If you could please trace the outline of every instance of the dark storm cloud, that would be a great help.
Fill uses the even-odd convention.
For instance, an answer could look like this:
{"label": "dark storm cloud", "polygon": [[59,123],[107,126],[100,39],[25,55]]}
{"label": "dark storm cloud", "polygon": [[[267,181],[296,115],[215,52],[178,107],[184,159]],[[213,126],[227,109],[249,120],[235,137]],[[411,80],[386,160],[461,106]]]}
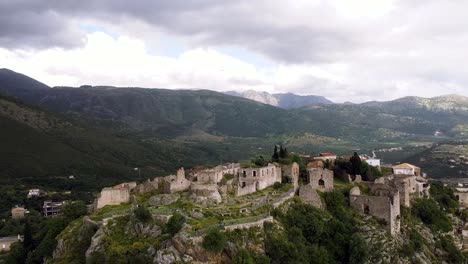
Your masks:
{"label": "dark storm cloud", "polygon": [[[35,48],[62,47],[67,48],[82,45],[85,32],[79,31],[79,20],[84,19],[91,19],[117,25],[123,25],[126,21],[137,20],[169,33],[189,37],[194,45],[239,45],[264,54],[278,61],[301,63],[309,61],[321,61],[333,59],[341,55],[344,47],[348,49],[354,46],[353,33],[335,28],[325,29],[311,25],[288,23],[289,17],[276,18],[274,13],[283,6],[272,6],[261,2],[239,1],[184,1],[180,0],[164,1],[91,0],[85,1],[74,1],[52,0],[47,1],[31,0],[0,2],[0,46],[9,48],[26,47]],[[321,7],[322,11],[331,12],[329,9]],[[74,28],[71,21],[75,22]]]}

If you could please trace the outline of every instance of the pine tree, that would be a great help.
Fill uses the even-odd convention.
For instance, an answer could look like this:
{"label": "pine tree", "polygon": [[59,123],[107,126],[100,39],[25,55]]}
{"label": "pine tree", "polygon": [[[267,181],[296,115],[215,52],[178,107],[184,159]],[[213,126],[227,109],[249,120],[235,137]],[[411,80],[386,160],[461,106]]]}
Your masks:
{"label": "pine tree", "polygon": [[288,156],[289,156],[287,148],[285,146],[284,151],[284,155],[286,159]]}
{"label": "pine tree", "polygon": [[351,166],[351,174],[356,175],[361,174],[361,168],[360,170],[361,164],[361,160],[357,152],[354,152],[354,153],[353,157],[350,158]]}
{"label": "pine tree", "polygon": [[285,153],[283,148],[282,145],[280,145],[279,156],[282,160],[283,159],[285,158]]}
{"label": "pine tree", "polygon": [[25,224],[24,230],[24,234],[23,245],[25,257],[27,257],[28,253],[34,249],[34,242],[33,240],[31,226],[29,220],[27,220]]}
{"label": "pine tree", "polygon": [[272,161],[274,162],[278,162],[279,160],[278,150],[277,145],[275,145],[274,150],[274,152],[272,156]]}

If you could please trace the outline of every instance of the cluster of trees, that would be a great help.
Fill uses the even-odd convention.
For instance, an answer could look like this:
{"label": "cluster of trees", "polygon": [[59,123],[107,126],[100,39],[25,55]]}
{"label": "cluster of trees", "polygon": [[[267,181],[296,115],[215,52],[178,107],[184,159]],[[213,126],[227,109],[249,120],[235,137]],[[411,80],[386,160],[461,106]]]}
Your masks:
{"label": "cluster of trees", "polygon": [[56,245],[56,241],[55,239],[65,228],[70,222],[86,214],[87,210],[85,203],[81,201],[77,201],[64,205],[62,208],[63,215],[46,219],[41,217],[40,213],[32,211],[24,220],[24,228],[21,232],[24,236],[23,242],[14,244],[5,263],[43,263],[45,258],[51,257]]}
{"label": "cluster of trees", "polygon": [[274,150],[272,157],[272,161],[275,162],[280,162],[280,160],[285,159],[287,159],[289,155],[287,148],[280,145],[279,152],[278,149],[278,145],[275,145]]}
{"label": "cluster of trees", "polygon": [[[334,166],[334,170],[336,175],[341,175],[345,172],[351,175],[361,175],[364,181],[372,181],[377,178],[382,176],[382,173],[377,167],[371,166],[364,161],[363,162],[356,151],[354,154],[349,160],[343,159],[336,159]],[[333,166],[329,165],[330,169]]]}
{"label": "cluster of trees", "polygon": [[286,213],[276,210],[274,212],[275,217],[281,222],[284,227],[284,231],[268,228],[265,229],[265,246],[266,254],[269,258],[270,263],[363,263],[369,254],[362,238],[356,234],[356,223],[345,201],[344,195],[338,191],[329,192],[324,194],[324,199],[327,206],[327,212],[302,203],[298,199],[294,202]]}

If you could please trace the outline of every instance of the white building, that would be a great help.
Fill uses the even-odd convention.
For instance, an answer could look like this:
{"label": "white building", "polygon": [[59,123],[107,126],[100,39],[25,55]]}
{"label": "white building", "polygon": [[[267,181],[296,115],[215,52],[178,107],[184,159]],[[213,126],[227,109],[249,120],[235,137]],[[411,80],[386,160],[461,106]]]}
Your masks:
{"label": "white building", "polygon": [[365,159],[364,161],[369,165],[371,166],[380,167],[381,163],[380,164],[380,159],[368,158],[370,159]]}
{"label": "white building", "polygon": [[392,166],[393,172],[393,174],[398,175],[407,175],[420,176],[420,168],[416,166],[407,163],[403,163],[395,166]]}
{"label": "white building", "polygon": [[27,198],[30,198],[37,197],[41,196],[41,190],[39,189],[31,189],[28,191]]}

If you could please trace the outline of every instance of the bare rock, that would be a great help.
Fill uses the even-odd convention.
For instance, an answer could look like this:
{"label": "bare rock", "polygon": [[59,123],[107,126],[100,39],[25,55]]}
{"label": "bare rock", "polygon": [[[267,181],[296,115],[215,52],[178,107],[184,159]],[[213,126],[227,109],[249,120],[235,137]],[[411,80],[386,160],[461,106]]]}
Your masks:
{"label": "bare rock", "polygon": [[180,197],[180,195],[176,193],[172,194],[159,194],[151,197],[148,202],[151,206],[158,207],[164,205],[168,205],[177,202],[177,201]]}

